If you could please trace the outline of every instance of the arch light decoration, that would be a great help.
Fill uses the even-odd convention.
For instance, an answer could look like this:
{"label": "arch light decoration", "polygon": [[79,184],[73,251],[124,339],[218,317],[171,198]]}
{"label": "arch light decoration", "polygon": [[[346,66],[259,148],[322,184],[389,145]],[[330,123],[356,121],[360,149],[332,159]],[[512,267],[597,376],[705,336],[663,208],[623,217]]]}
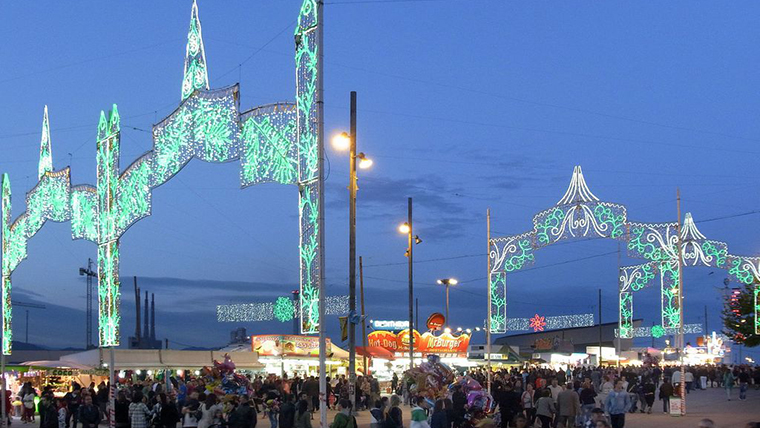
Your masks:
{"label": "arch light decoration", "polygon": [[120,120],[116,104],[108,114],[101,111],[96,145],[97,185],[71,185],[70,167],[54,171],[47,106],[44,111],[37,184],[26,196],[26,211],[15,219],[11,219],[11,188],[8,174],[2,175],[2,352],[10,355],[12,339],[11,274],[27,256],[27,243],[48,220],[56,222],[71,221],[72,239],[85,239],[98,245],[98,279],[99,344],[103,347],[118,346],[120,337],[119,242],[123,234],[135,223],[151,214],[152,190],[170,180],[194,157],[205,162],[222,163],[240,160],[240,188],[271,182],[297,186],[299,197],[300,316],[302,333],[316,333],[319,328],[319,305],[322,267],[320,217],[322,190],[317,94],[319,66],[318,57],[317,0],[303,0],[295,30],[296,102],[268,104],[240,113],[238,85],[213,90],[209,89],[208,71],[197,4],[193,2],[188,34],[180,103],[176,110],[152,128],[153,148],[120,172]]}
{"label": "arch light decoration", "polygon": [[[492,333],[505,333],[507,329],[507,274],[531,266],[535,260],[535,250],[564,240],[587,238],[607,238],[625,242],[629,257],[647,260],[642,265],[621,267],[619,278],[619,329],[623,338],[632,338],[633,316],[633,293],[649,286],[658,278],[660,282],[662,328],[671,329],[679,326],[681,309],[677,296],[680,283],[678,269],[678,247],[679,235],[677,223],[638,223],[629,221],[625,206],[599,200],[588,188],[580,166],[575,166],[567,191],[562,198],[552,207],[533,216],[533,230],[517,235],[489,238],[489,292],[490,304],[489,325]],[[696,227],[691,214],[687,213],[681,231],[681,255],[684,266],[707,266],[725,269],[738,280],[745,283],[760,283],[760,257],[731,256],[725,243],[706,239]],[[760,297],[756,289],[755,329],[760,332],[757,312],[760,307]]]}

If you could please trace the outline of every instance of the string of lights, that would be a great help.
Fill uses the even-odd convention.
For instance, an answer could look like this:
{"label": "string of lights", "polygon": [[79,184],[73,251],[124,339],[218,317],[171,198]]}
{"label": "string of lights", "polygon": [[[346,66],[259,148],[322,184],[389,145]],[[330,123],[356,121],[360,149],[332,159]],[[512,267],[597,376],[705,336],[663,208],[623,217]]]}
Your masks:
{"label": "string of lights", "polygon": [[[217,322],[260,322],[276,320],[282,322],[292,321],[299,313],[298,302],[294,302],[291,298],[282,296],[271,302],[249,303],[221,305],[217,305]],[[325,296],[325,301],[326,315],[346,315],[349,311],[349,297],[346,295],[338,296]]]}

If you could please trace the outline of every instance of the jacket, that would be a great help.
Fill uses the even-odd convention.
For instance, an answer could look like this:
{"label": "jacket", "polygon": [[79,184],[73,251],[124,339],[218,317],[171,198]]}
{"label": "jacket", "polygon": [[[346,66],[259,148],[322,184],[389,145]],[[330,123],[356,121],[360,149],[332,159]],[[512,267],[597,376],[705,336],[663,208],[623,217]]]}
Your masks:
{"label": "jacket", "polygon": [[605,402],[605,408],[610,415],[614,415],[623,414],[627,413],[631,406],[631,401],[630,396],[627,392],[623,391],[614,391],[609,394]]}
{"label": "jacket", "polygon": [[411,417],[410,428],[430,428],[428,424],[427,417],[425,410],[418,406],[413,406],[411,413]]}
{"label": "jacket", "polygon": [[311,415],[308,411],[298,414],[297,412],[295,419],[295,428],[312,428],[311,421]]}
{"label": "jacket", "polygon": [[330,426],[330,428],[356,428],[356,423],[354,417],[345,413],[344,414],[342,411],[336,414],[333,422]]}
{"label": "jacket", "polygon": [[448,428],[449,425],[448,422],[445,411],[441,411],[433,413],[431,420],[430,428]]}
{"label": "jacket", "polygon": [[559,393],[557,400],[558,405],[558,409],[560,416],[574,416],[580,414],[580,406],[579,395],[575,391],[567,389]]}

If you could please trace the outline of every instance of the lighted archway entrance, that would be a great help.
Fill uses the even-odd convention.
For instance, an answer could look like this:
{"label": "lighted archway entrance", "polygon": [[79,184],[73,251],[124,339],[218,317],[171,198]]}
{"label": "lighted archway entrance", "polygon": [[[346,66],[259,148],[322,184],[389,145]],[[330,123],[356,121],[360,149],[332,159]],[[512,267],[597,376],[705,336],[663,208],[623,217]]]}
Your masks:
{"label": "lighted archway entrance", "polygon": [[11,353],[11,277],[18,264],[27,257],[27,242],[50,220],[56,222],[71,221],[72,239],[85,239],[98,245],[98,315],[99,345],[105,347],[118,346],[120,341],[119,240],[132,225],[151,214],[152,190],[170,180],[193,158],[207,162],[220,163],[240,160],[240,187],[269,182],[295,185],[298,189],[298,207],[300,222],[300,307],[301,329],[302,333],[316,333],[319,328],[319,307],[323,268],[322,241],[323,201],[322,140],[322,113],[317,101],[320,66],[316,0],[303,0],[295,32],[296,102],[271,104],[240,112],[238,85],[210,91],[205,53],[197,5],[193,3],[188,35],[180,104],[173,113],[153,127],[153,148],[120,172],[120,118],[115,104],[108,114],[101,112],[97,140],[97,184],[72,186],[69,166],[58,171],[53,168],[48,111],[44,112],[37,185],[26,195],[26,212],[11,220],[11,190],[8,174],[2,176],[2,280],[3,354]]}

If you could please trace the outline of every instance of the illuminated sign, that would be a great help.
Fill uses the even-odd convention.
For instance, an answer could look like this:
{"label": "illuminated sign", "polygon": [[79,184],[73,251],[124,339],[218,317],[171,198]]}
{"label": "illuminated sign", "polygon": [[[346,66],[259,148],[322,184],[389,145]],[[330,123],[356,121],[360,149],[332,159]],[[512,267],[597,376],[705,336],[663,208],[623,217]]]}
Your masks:
{"label": "illuminated sign", "polygon": [[393,320],[371,320],[371,328],[378,330],[401,331],[409,328],[409,321]]}
{"label": "illuminated sign", "polygon": [[[252,346],[252,350],[262,356],[318,356],[319,352],[319,338],[313,336],[291,335],[259,335],[251,337]],[[330,340],[327,338],[327,347],[330,348]]]}
{"label": "illuminated sign", "polygon": [[[444,333],[438,336],[434,335],[430,332],[426,332],[420,335],[417,331],[413,330],[414,338],[414,351],[424,354],[440,354],[449,355],[466,356],[470,340],[470,336],[466,334],[453,335],[449,333]],[[368,335],[368,345],[372,347],[381,347],[398,355],[402,355],[409,350],[409,329],[401,331],[397,334],[389,331],[377,331],[373,332]]]}

